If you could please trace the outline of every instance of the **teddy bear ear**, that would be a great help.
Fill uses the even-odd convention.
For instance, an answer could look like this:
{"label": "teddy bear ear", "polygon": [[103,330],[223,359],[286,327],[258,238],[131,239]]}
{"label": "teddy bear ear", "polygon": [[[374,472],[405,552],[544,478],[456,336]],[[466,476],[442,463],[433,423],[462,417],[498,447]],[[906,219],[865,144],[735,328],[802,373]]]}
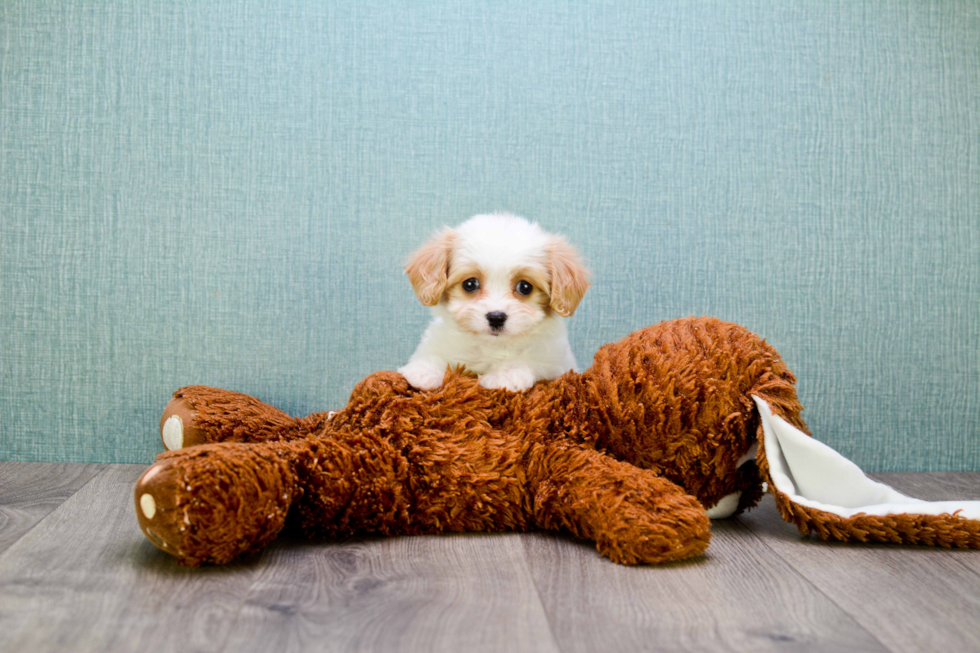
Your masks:
{"label": "teddy bear ear", "polygon": [[424,245],[412,254],[406,262],[405,269],[417,297],[425,306],[434,306],[438,304],[448,283],[449,266],[456,233],[451,229],[446,229],[437,233]]}
{"label": "teddy bear ear", "polygon": [[577,251],[562,237],[554,236],[547,247],[550,272],[550,284],[551,288],[550,305],[561,316],[568,317],[573,314],[589,287],[589,272],[585,267]]}

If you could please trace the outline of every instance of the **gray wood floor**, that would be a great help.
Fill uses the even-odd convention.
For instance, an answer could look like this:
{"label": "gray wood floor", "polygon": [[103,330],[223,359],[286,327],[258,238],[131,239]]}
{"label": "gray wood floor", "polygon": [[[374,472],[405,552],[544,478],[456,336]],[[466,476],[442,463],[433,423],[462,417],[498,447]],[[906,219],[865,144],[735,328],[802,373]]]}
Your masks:
{"label": "gray wood floor", "polygon": [[[782,522],[770,500],[738,519],[714,523],[710,552],[695,561],[656,567],[625,568],[604,560],[590,544],[551,534],[487,534],[355,540],[323,544],[281,539],[256,558],[223,568],[184,569],[144,539],[133,515],[131,491],[143,466],[0,463],[0,651],[298,651],[305,650],[480,651],[942,651],[980,651],[980,553],[904,546],[830,544],[800,537],[794,527]],[[980,473],[876,475],[879,479],[917,497],[932,499],[980,498]]]}

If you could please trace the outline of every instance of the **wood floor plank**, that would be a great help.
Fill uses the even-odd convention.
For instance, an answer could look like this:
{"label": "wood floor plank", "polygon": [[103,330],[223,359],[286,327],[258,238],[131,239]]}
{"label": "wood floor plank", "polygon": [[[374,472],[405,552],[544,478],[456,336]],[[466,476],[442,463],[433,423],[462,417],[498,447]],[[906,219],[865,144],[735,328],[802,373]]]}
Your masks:
{"label": "wood floor plank", "polygon": [[462,534],[458,535],[369,539],[329,543],[308,543],[289,539],[273,544],[225,648],[226,652],[253,651],[545,651],[557,651],[529,571],[519,534]]}
{"label": "wood floor plank", "polygon": [[[770,549],[851,616],[858,623],[893,651],[955,651],[980,650],[980,583],[975,570],[980,562],[980,552],[976,551],[879,544],[852,544],[823,542],[814,538],[802,538],[795,527],[782,521],[768,495],[761,505],[738,519]],[[918,473],[914,478],[897,475],[877,475],[878,479],[908,493],[929,499],[976,498],[980,474],[946,480]],[[945,493],[952,482],[966,493]]]}
{"label": "wood floor plank", "polygon": [[[0,468],[0,515],[5,515],[0,541],[10,541],[0,553],[0,651],[200,650],[204,651],[399,650],[564,650],[793,650],[980,650],[980,552],[880,545],[829,544],[801,538],[795,528],[781,521],[771,500],[739,519],[715,523],[709,553],[696,561],[672,565],[630,568],[616,565],[597,555],[592,544],[546,533],[364,539],[324,544],[281,538],[262,555],[232,566],[186,569],[146,541],[136,524],[130,492],[143,466],[46,466],[4,462]],[[927,499],[980,498],[980,474],[894,475],[879,477],[904,492]]]}
{"label": "wood floor plank", "polygon": [[252,582],[256,563],[209,569],[182,569],[172,558],[153,547],[140,532],[134,513],[131,488],[144,466],[110,465],[0,555],[0,651],[52,651],[217,650],[222,645]]}
{"label": "wood floor plank", "polygon": [[593,545],[545,533],[525,535],[529,563],[554,633],[562,651],[753,651],[884,651],[880,643],[781,560],[770,554],[735,521],[713,523],[711,544],[706,555],[689,561],[667,565],[630,567],[616,565],[599,556]]}
{"label": "wood floor plank", "polygon": [[0,461],[0,554],[8,548],[104,468],[105,464],[33,463]]}

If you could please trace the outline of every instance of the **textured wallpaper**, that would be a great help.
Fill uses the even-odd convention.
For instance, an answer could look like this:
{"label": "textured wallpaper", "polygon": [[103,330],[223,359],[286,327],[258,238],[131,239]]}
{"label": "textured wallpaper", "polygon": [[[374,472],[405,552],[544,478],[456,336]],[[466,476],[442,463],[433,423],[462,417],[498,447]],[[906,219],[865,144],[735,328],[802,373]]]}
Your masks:
{"label": "textured wallpaper", "polygon": [[148,462],[158,450],[157,419],[173,389],[200,382],[251,393],[296,414],[342,406],[355,382],[374,370],[395,368],[409,357],[428,318],[399,269],[401,260],[435,228],[487,210],[511,209],[567,234],[589,258],[595,285],[570,323],[574,349],[584,365],[601,344],[664,318],[708,314],[743,323],[779,349],[795,374],[814,435],[870,470],[980,470],[980,4],[973,2],[725,2],[596,3],[323,2],[5,2],[0,5],[0,313],[0,460]]}

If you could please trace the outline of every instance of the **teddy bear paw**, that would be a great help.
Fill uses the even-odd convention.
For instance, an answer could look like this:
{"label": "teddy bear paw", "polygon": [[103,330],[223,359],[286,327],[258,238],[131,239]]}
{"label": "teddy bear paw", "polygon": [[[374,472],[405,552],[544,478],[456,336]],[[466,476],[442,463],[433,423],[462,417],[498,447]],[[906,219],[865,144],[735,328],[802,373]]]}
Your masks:
{"label": "teddy bear paw", "polygon": [[194,412],[184,398],[174,398],[169,402],[164,410],[160,423],[161,439],[166,450],[170,451],[205,443],[207,440],[203,431],[197,426]]}
{"label": "teddy bear paw", "polygon": [[245,443],[213,443],[163,454],[141,475],[134,488],[135,511],[140,528],[155,546],[177,557],[182,564],[223,563],[261,549],[283,529],[294,491],[294,484],[289,463],[269,449]]}
{"label": "teddy bear paw", "polygon": [[182,536],[186,529],[186,525],[177,514],[172,492],[168,486],[175,485],[177,478],[173,466],[167,462],[158,462],[147,469],[137,482],[135,489],[136,513],[140,527],[149,540],[159,548],[178,557],[182,557]]}

